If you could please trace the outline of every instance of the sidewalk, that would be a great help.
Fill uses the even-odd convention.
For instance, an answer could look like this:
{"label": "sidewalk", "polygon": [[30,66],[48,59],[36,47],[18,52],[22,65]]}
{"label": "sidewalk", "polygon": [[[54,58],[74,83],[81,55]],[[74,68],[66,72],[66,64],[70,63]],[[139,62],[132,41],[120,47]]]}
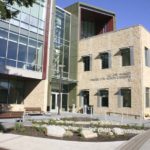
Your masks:
{"label": "sidewalk", "polygon": [[130,140],[126,143],[125,143],[116,149],[119,150],[150,150],[150,130],[148,130],[148,131],[142,134],[138,135]]}
{"label": "sidewalk", "polygon": [[0,132],[0,148],[3,148],[11,150],[114,150],[119,146],[124,143],[125,143],[125,141],[111,142],[77,142],[67,141],[57,140],[42,138],[32,137],[19,135],[7,134],[1,134]]}

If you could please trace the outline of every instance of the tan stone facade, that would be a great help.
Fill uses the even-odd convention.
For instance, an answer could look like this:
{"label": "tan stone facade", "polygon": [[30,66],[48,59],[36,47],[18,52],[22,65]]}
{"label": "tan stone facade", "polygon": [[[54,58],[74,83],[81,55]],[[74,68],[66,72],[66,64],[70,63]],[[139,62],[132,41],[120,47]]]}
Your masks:
{"label": "tan stone facade", "polygon": [[[82,90],[89,89],[89,105],[93,105],[94,109],[94,113],[102,113],[111,112],[118,113],[123,114],[121,113],[136,115],[145,116],[143,115],[150,114],[150,108],[145,109],[145,87],[150,87],[150,78],[149,74],[150,72],[150,68],[145,67],[145,55],[144,50],[145,46],[150,48],[150,36],[149,32],[145,30],[142,26],[136,26],[113,32],[111,32],[95,36],[90,38],[84,39],[79,42],[78,59],[78,83],[77,102],[78,110],[81,109],[80,104],[80,93]],[[118,90],[121,88],[131,88],[131,107],[118,107]],[[122,66],[121,61],[120,49],[127,47],[133,48],[133,64],[130,66]],[[98,107],[97,104],[98,97],[96,92],[101,89],[108,89],[109,93],[109,107]],[[111,54],[111,67],[107,69],[101,69],[101,61],[99,57],[99,53],[106,52],[109,51]],[[83,60],[82,62],[82,57],[87,55],[91,55],[91,71],[84,71]]]}

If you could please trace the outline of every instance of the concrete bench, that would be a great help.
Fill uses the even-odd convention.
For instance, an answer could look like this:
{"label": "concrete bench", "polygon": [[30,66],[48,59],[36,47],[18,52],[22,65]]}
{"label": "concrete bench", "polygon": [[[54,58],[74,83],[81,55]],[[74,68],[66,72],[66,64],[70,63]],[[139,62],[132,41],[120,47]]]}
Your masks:
{"label": "concrete bench", "polygon": [[28,114],[26,115],[31,114],[43,114],[44,113],[41,109],[40,107],[25,107],[25,114]]}

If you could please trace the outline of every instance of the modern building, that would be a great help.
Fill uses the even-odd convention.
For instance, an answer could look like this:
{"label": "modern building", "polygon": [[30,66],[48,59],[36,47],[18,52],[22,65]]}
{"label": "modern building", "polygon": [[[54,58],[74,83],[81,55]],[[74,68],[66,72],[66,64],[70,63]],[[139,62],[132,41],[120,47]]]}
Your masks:
{"label": "modern building", "polygon": [[12,10],[18,10],[21,12],[15,18],[8,20],[0,20],[0,102],[3,106],[3,109],[14,110],[23,110],[27,106],[40,106],[43,110],[46,109],[45,102],[47,99],[47,92],[48,85],[47,87],[48,79],[47,75],[48,73],[48,58],[50,46],[52,21],[53,1],[38,0],[31,8],[21,7],[16,6],[18,5],[8,6]]}
{"label": "modern building", "polygon": [[[72,40],[74,44],[77,49],[76,53],[77,59],[77,98],[76,105],[79,112],[85,111],[85,109],[88,108],[93,108],[93,112],[97,114],[123,114],[137,116],[142,116],[142,117],[150,115],[150,95],[149,91],[150,87],[149,66],[149,53],[150,33],[144,27],[140,25],[127,28],[120,30],[116,31],[116,23],[115,14],[111,12],[95,7],[82,3],[77,3],[66,8],[72,15]],[[88,113],[88,109],[86,110]]]}
{"label": "modern building", "polygon": [[[76,86],[77,81],[71,73],[72,66],[76,64],[76,61],[72,62],[72,56],[73,51],[70,49],[71,45],[71,14],[68,12],[58,7],[56,7],[55,21],[54,32],[55,30],[54,39],[54,46],[52,54],[53,58],[52,59],[52,67],[50,68],[51,74],[50,87],[51,97],[49,98],[48,105],[50,111],[58,111],[58,105],[60,105],[61,111],[69,111],[69,106],[71,106],[75,103],[75,99],[76,93],[74,89]],[[58,96],[61,95],[60,97]]]}
{"label": "modern building", "polygon": [[0,103],[5,110],[22,110],[26,107],[39,107],[44,111],[69,111],[76,107],[77,112],[89,113],[91,110],[97,114],[111,113],[124,114],[143,117],[150,116],[150,79],[148,75],[150,72],[150,63],[149,59],[150,55],[150,33],[141,25],[134,26],[116,31],[116,20],[115,13],[99,8],[82,3],[76,3],[64,9],[56,6],[54,0],[39,0],[30,8],[13,6],[11,9],[19,9],[20,13],[16,18],[9,20],[0,20]]}

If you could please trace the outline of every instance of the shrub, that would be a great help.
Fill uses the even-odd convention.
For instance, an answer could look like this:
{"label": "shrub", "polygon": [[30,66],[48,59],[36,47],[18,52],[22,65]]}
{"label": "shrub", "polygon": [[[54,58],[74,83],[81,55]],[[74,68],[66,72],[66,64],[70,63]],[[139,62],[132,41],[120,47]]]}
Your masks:
{"label": "shrub", "polygon": [[18,132],[24,132],[25,130],[24,126],[20,123],[16,123],[14,127],[14,130]]}

